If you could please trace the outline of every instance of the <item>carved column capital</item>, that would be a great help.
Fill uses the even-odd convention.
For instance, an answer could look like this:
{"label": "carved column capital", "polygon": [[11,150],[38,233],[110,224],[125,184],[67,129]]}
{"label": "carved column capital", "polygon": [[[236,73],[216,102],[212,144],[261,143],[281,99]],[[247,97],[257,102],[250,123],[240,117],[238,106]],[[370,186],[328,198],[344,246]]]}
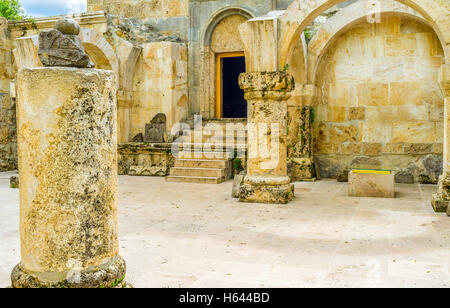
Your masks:
{"label": "carved column capital", "polygon": [[295,87],[295,82],[293,77],[285,72],[278,71],[274,72],[260,72],[244,73],[240,75],[239,80],[240,89],[244,90],[246,100],[272,100],[279,101],[288,99],[290,97],[290,93]]}

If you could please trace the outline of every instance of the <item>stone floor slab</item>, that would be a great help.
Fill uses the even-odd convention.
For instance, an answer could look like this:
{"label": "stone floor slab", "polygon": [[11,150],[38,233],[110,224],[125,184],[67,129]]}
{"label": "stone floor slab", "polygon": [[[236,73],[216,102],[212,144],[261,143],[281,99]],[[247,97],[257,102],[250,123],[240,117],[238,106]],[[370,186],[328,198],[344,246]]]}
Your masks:
{"label": "stone floor slab", "polygon": [[[336,287],[450,287],[450,218],[445,214],[435,214],[430,205],[430,198],[436,187],[431,185],[398,185],[398,199],[354,198],[346,196],[347,184],[325,179],[314,183],[295,183],[297,197],[288,205],[245,204],[231,198],[232,181],[213,186],[200,184],[168,183],[162,178],[120,176],[119,181],[120,202],[119,206],[120,244],[121,254],[127,262],[128,270],[127,280],[137,287]],[[9,177],[15,173],[0,173],[0,287],[8,287],[10,271],[20,259],[18,226],[19,222],[18,189],[9,189]]]}

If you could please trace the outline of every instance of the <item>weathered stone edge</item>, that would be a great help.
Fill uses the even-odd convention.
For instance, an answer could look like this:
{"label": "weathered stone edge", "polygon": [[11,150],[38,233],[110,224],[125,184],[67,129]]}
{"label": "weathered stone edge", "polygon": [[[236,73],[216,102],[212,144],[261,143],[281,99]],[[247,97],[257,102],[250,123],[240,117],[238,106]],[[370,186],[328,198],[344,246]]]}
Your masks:
{"label": "weathered stone edge", "polygon": [[11,276],[12,288],[105,288],[132,287],[125,282],[126,264],[123,258],[118,256],[108,264],[106,264],[104,268],[100,267],[97,267],[91,270],[81,272],[79,282],[69,282],[67,278],[61,279],[61,281],[57,281],[49,282],[40,280],[37,275],[28,272],[22,268],[21,264],[18,264],[13,270]]}

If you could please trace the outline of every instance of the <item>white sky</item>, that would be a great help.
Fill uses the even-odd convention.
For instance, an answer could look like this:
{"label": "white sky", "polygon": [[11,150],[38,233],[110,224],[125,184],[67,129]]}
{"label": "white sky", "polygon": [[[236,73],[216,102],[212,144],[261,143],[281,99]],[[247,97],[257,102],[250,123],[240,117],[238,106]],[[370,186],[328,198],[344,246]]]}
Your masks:
{"label": "white sky", "polygon": [[38,17],[59,15],[73,13],[79,13],[86,12],[86,0],[19,0],[25,10],[27,14],[33,17]]}

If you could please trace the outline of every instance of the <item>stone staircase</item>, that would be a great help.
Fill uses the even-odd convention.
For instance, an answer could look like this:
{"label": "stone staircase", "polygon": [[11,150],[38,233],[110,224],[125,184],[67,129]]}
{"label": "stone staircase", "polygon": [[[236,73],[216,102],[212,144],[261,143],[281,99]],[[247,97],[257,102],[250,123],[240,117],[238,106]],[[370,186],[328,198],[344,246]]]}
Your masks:
{"label": "stone staircase", "polygon": [[[246,147],[246,136],[239,136],[238,134],[228,135],[225,128],[227,123],[231,120],[218,120],[205,121],[203,127],[208,127],[207,124],[213,122],[221,125],[223,130],[223,136],[217,137],[214,132],[204,131],[201,138],[195,136],[192,129],[190,136],[183,136],[183,145],[188,147],[188,150],[184,149],[176,159],[174,167],[170,171],[170,175],[166,177],[166,181],[171,182],[197,183],[208,184],[219,184],[231,178],[233,170],[231,158],[230,154],[238,150],[245,151]],[[245,124],[245,120],[237,120],[233,119],[232,122],[241,122]],[[234,140],[232,144],[226,142],[230,140]]]}
{"label": "stone staircase", "polygon": [[208,159],[204,157],[200,159],[196,158],[179,158],[175,160],[175,166],[171,168],[170,175],[166,177],[166,181],[171,182],[199,183],[206,184],[219,184],[231,178],[232,168],[230,159]]}

